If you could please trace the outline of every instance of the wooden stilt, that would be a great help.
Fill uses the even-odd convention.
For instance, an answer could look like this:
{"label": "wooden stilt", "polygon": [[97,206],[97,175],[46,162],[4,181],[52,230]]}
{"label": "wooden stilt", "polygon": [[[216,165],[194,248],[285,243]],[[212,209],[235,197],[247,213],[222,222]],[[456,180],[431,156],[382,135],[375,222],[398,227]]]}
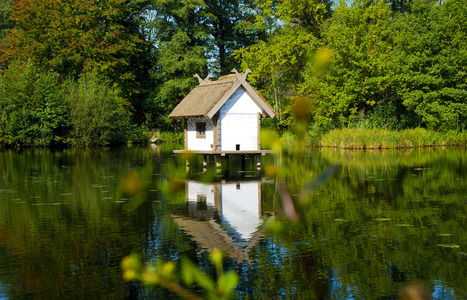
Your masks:
{"label": "wooden stilt", "polygon": [[221,168],[222,166],[221,160],[221,156],[219,155],[215,155],[215,160],[216,166],[217,168]]}
{"label": "wooden stilt", "polygon": [[230,155],[224,155],[222,161],[223,159],[223,165],[222,172],[225,178],[226,177],[227,177],[229,173],[228,171],[230,167],[229,161],[230,163],[229,156]]}

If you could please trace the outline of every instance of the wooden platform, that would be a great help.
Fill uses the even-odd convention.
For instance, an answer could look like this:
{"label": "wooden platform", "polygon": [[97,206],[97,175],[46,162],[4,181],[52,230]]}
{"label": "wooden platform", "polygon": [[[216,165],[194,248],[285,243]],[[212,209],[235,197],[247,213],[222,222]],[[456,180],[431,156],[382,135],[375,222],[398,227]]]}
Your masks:
{"label": "wooden platform", "polygon": [[[241,156],[242,169],[245,169],[245,164],[246,156],[256,156],[256,162],[258,169],[261,165],[261,161],[260,157],[274,152],[271,150],[253,150],[219,151],[210,151],[188,150],[174,150],[173,153],[176,154],[195,154],[203,156],[203,167],[206,167],[208,164],[208,156],[214,156],[215,163],[217,167],[222,167],[222,161],[224,158],[228,160],[230,156],[237,156],[237,155]],[[186,164],[188,169],[189,163],[188,158]]]}
{"label": "wooden platform", "polygon": [[190,154],[211,155],[217,155],[221,156],[236,155],[264,155],[268,154],[273,153],[273,150],[241,150],[233,151],[235,150],[229,151],[209,151],[187,150],[173,150],[173,153],[178,154]]}

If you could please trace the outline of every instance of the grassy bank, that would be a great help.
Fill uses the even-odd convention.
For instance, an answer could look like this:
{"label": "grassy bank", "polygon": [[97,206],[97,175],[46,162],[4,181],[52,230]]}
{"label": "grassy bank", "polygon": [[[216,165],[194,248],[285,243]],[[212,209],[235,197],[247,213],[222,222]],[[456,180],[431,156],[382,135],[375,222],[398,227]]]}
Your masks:
{"label": "grassy bank", "polygon": [[353,149],[384,149],[407,148],[423,147],[442,146],[463,146],[467,145],[467,132],[458,133],[454,131],[441,132],[432,131],[421,128],[415,129],[408,129],[400,131],[394,131],[379,129],[338,129],[327,132],[320,140],[320,146]]}

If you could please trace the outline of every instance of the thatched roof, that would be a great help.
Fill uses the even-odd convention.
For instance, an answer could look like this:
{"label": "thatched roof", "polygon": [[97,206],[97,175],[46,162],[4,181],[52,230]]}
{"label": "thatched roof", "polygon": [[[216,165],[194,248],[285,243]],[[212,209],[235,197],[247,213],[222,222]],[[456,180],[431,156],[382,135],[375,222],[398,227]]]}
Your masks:
{"label": "thatched roof", "polygon": [[244,246],[235,245],[239,243],[235,240],[213,219],[206,221],[202,221],[179,215],[172,215],[173,220],[181,227],[183,231],[190,236],[192,240],[198,243],[203,250],[213,251],[215,249],[220,249],[231,257],[236,259],[240,262],[246,261],[250,261],[249,257],[249,253],[252,248],[256,246],[263,237],[262,231],[258,231],[246,242]]}
{"label": "thatched roof", "polygon": [[248,71],[243,74],[238,73],[234,70],[236,73],[220,77],[217,81],[210,81],[208,77],[205,80],[199,79],[200,84],[193,89],[175,108],[168,117],[175,118],[202,117],[207,117],[212,118],[217,111],[221,108],[238,88],[242,87],[259,107],[262,110],[263,116],[268,116],[272,118],[276,115],[273,109],[261,95],[252,87],[246,82],[246,77]]}

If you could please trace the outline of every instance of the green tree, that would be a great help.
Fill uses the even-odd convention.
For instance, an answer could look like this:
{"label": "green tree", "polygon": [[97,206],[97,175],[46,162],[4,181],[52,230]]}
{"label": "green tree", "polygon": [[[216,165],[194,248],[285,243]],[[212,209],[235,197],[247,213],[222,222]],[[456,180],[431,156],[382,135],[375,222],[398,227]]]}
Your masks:
{"label": "green tree", "polygon": [[[314,59],[308,65],[304,72],[306,80],[302,87],[302,91],[307,94],[314,93],[318,95],[318,106],[315,120],[319,123],[336,122],[342,125],[348,125],[360,117],[369,115],[373,110],[375,106],[395,102],[398,98],[394,98],[396,86],[393,68],[393,60],[394,34],[390,24],[391,12],[390,8],[385,2],[378,2],[369,5],[365,2],[357,1],[351,7],[342,1],[324,27],[323,33],[325,48],[328,54],[321,50],[322,53],[317,52]],[[326,69],[322,70],[323,60],[327,63]]]}
{"label": "green tree", "polygon": [[293,95],[302,94],[301,99],[308,99],[314,117],[311,122],[318,128],[329,128],[347,126],[360,126],[395,129],[419,126],[437,130],[463,130],[466,125],[466,48],[465,44],[466,8],[459,0],[452,0],[441,2],[428,0],[406,1],[367,1],[341,2],[332,13],[327,2],[306,2],[296,1],[260,1],[258,7],[259,12],[256,22],[246,24],[247,28],[266,27],[270,29],[268,38],[236,52],[242,59],[244,68],[250,67],[254,72],[250,79],[274,105],[279,114],[279,124],[286,128],[293,124]]}
{"label": "green tree", "polygon": [[399,33],[397,43],[398,56],[397,57],[401,70],[400,78],[402,85],[400,92],[404,106],[418,115],[417,125],[435,129],[447,130],[451,129],[462,130],[467,127],[467,46],[465,42],[467,38],[465,31],[467,27],[467,8],[463,1],[455,0],[444,1],[441,5],[436,1],[429,1],[421,0],[412,2],[412,12],[403,15],[397,24]]}
{"label": "green tree", "polygon": [[77,82],[73,81],[65,84],[66,99],[70,109],[70,119],[71,129],[69,142],[74,145],[105,145],[119,143],[123,143],[127,141],[131,131],[130,116],[126,110],[123,99],[119,95],[118,90],[111,87],[109,83],[99,78],[99,74],[95,71],[82,74]]}
{"label": "green tree", "polygon": [[124,1],[120,0],[100,1],[73,1],[67,0],[53,1],[19,0],[13,2],[11,13],[14,26],[6,35],[6,43],[0,50],[0,65],[7,66],[11,60],[30,61],[59,74],[61,80],[71,77],[75,79],[84,71],[97,68],[101,74],[109,78],[120,87],[122,93],[130,102],[138,98],[141,88],[138,83],[138,79],[145,76],[144,72],[145,68],[138,64],[142,62],[138,55],[147,48],[138,28],[144,1]]}
{"label": "green tree", "polygon": [[35,67],[31,62],[25,65],[15,64],[10,65],[10,70],[0,77],[0,141],[9,145],[42,146],[47,146],[64,143],[66,133],[68,129],[67,108],[64,100],[60,92],[60,88],[58,82],[58,74],[41,71],[40,69]]}
{"label": "green tree", "polygon": [[255,21],[253,1],[249,0],[231,0],[227,1],[211,0],[205,0],[205,13],[206,17],[205,22],[206,30],[209,35],[209,51],[212,52],[211,59],[214,63],[211,67],[215,72],[222,75],[230,73],[231,69],[239,67],[239,61],[233,54],[234,50],[246,47],[257,41],[257,37],[262,35],[263,30],[243,30],[242,23]]}
{"label": "green tree", "polygon": [[284,0],[278,1],[277,8],[277,15],[280,19],[288,24],[296,24],[304,28],[315,36],[320,38],[321,32],[321,26],[325,20],[331,16],[331,9],[332,1],[328,0],[315,0],[311,1],[295,0]]}
{"label": "green tree", "polygon": [[310,34],[298,26],[288,26],[277,31],[265,41],[261,41],[256,44],[236,52],[242,59],[244,69],[250,68],[253,72],[249,77],[249,81],[254,85],[259,88],[260,92],[269,100],[275,110],[278,114],[278,127],[285,128],[290,125],[290,102],[287,97],[296,93],[295,89],[302,81],[301,71],[306,63],[308,51],[315,48],[318,41]]}
{"label": "green tree", "polygon": [[150,42],[154,45],[153,54],[155,64],[152,77],[156,85],[147,110],[151,112],[147,116],[150,126],[168,129],[178,124],[166,117],[170,112],[189,92],[197,82],[192,76],[196,73],[204,77],[209,73],[215,76],[229,73],[234,67],[238,68],[239,60],[232,55],[234,50],[252,44],[256,39],[257,31],[246,31],[239,27],[242,22],[251,21],[254,17],[251,7],[251,1],[241,0],[218,1],[214,0],[188,0],[180,1],[169,0],[165,1],[152,1],[144,31]]}
{"label": "green tree", "polygon": [[190,0],[182,1],[168,0],[166,1],[152,1],[151,19],[146,30],[149,34],[155,47],[153,54],[155,64],[152,74],[152,79],[155,83],[155,87],[150,97],[147,118],[150,127],[165,129],[171,129],[173,122],[168,116],[172,109],[186,96],[197,82],[193,77],[194,73],[207,74],[206,40],[207,36],[203,23],[203,12],[204,2],[200,0]]}
{"label": "green tree", "polygon": [[289,97],[301,92],[296,89],[303,81],[302,72],[306,65],[310,53],[318,48],[320,41],[323,22],[331,15],[331,2],[326,0],[320,1],[285,0],[281,1],[259,1],[257,10],[258,16],[255,21],[245,24],[246,29],[260,29],[268,32],[268,36],[265,40],[261,40],[255,44],[235,52],[242,60],[244,69],[249,68],[254,72],[249,79],[269,100],[278,114],[278,127],[286,128],[293,124],[292,110],[293,102]]}

